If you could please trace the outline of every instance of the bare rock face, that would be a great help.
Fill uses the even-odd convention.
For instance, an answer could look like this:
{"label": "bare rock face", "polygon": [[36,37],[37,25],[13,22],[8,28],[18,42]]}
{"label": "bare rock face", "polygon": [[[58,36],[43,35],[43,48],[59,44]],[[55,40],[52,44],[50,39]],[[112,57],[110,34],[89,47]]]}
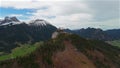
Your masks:
{"label": "bare rock face", "polygon": [[59,33],[58,32],[54,32],[52,35],[52,39],[55,39],[58,35]]}
{"label": "bare rock face", "polygon": [[15,24],[19,24],[21,22],[15,17],[6,17],[2,20],[0,20],[0,26],[4,25]]}
{"label": "bare rock face", "polygon": [[64,33],[68,33],[62,30],[64,29],[60,29],[60,28],[56,30],[52,35],[52,39],[55,39],[58,35],[62,33],[63,34]]}
{"label": "bare rock face", "polygon": [[4,21],[5,19],[5,22],[15,21],[16,22],[21,22],[15,17],[5,17]]}

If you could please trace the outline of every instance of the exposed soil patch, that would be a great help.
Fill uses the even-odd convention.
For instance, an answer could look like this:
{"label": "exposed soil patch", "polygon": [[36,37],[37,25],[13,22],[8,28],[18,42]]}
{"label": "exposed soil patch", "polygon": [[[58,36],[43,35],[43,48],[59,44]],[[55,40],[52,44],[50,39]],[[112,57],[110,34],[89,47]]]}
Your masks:
{"label": "exposed soil patch", "polygon": [[68,41],[64,41],[65,46],[65,50],[63,52],[59,52],[57,53],[53,56],[53,60],[54,68],[96,68],[94,64],[82,53],[77,51],[77,49]]}

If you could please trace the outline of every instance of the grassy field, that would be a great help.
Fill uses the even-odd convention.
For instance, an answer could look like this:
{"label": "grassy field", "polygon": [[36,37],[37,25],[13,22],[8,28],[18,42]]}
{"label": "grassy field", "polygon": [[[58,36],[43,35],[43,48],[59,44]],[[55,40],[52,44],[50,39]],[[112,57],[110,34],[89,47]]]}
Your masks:
{"label": "grassy field", "polygon": [[116,40],[112,41],[107,41],[108,43],[115,46],[120,47],[120,40]]}
{"label": "grassy field", "polygon": [[0,56],[0,61],[7,60],[7,59],[11,59],[22,56],[29,54],[34,51],[36,50],[36,48],[40,46],[41,43],[42,45],[42,42],[40,42],[33,45],[27,44],[26,44],[19,46],[21,47],[16,47],[15,50],[14,48],[10,54],[8,54]]}

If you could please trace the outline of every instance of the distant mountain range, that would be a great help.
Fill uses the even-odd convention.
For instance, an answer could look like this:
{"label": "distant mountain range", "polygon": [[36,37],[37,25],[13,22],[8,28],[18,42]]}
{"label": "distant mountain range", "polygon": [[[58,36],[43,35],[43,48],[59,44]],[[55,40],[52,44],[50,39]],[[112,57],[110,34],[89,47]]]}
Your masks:
{"label": "distant mountain range", "polygon": [[[5,19],[1,20],[0,21],[0,64],[0,68],[89,68],[119,68],[120,66],[120,48],[115,46],[113,46],[103,41],[115,40],[120,39],[120,29],[115,29],[103,31],[102,29],[91,28],[74,30],[67,29],[61,30],[63,29],[58,29],[54,26],[46,21],[41,19],[36,19],[31,21],[27,23],[19,21],[16,17],[5,17]],[[44,42],[39,42],[39,41],[43,41]],[[28,53],[26,52],[27,50],[28,52]],[[51,38],[52,36],[52,40]]]}
{"label": "distant mountain range", "polygon": [[90,28],[84,29],[85,28],[75,30],[65,29],[63,30],[67,32],[76,34],[84,38],[98,40],[108,41],[111,40],[119,40],[120,38],[120,29],[114,29],[102,31],[104,30],[97,28],[92,28],[88,27]]}
{"label": "distant mountain range", "polygon": [[[44,41],[50,39],[53,33],[54,32],[58,29],[57,28],[51,24],[46,21],[42,19],[39,19],[33,20],[32,21],[25,23],[26,22],[22,22],[15,17],[6,17],[2,20],[0,20],[0,51],[5,51],[9,52],[9,51],[17,46],[19,45],[17,44],[26,43],[32,43],[40,41]],[[111,40],[115,40],[120,39],[120,29],[116,29],[103,31],[102,29],[90,28],[86,28],[88,29],[80,29],[76,30],[64,29],[65,32],[72,33],[76,34],[84,38],[90,39],[101,40],[106,41]],[[30,24],[27,24],[28,23]]]}
{"label": "distant mountain range", "polygon": [[13,48],[17,46],[17,44],[22,43],[33,43],[38,41],[42,41],[50,39],[53,32],[56,31],[57,28],[46,21],[41,19],[38,19],[30,21],[29,24],[27,24],[24,22],[19,21],[16,17],[5,17],[5,19],[0,21],[0,51],[9,51]]}

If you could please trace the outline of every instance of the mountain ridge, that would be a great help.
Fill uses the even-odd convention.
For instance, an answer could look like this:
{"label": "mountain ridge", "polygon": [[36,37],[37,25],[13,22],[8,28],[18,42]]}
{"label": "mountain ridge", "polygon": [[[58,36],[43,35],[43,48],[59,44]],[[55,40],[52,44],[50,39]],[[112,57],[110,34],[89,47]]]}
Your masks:
{"label": "mountain ridge", "polygon": [[[13,21],[11,25],[11,22],[14,17],[10,17],[9,19],[8,17],[5,19],[9,20],[7,21],[3,23],[10,23],[5,25],[0,26],[0,46],[1,44],[0,49],[0,51],[4,51],[5,50],[9,51],[13,48],[19,45],[15,44],[18,43],[34,43],[38,41],[44,41],[50,39],[53,32],[57,30],[58,29],[54,26],[50,24],[49,24],[44,20],[37,20],[39,19],[34,20],[31,22],[29,23],[31,24],[25,24],[27,23],[23,22],[19,24],[14,24],[14,23]],[[36,22],[38,24],[39,22],[39,25],[36,26]],[[9,21],[10,18],[10,22],[7,22]]]}
{"label": "mountain ridge", "polygon": [[107,30],[103,30],[99,28],[89,28],[91,27],[84,29],[85,28],[79,29],[74,30],[66,29],[63,30],[69,33],[73,33],[78,35],[84,38],[90,39],[101,40],[105,41],[118,40],[120,39],[120,34],[119,36],[120,30],[120,29],[113,29]]}
{"label": "mountain ridge", "polygon": [[9,25],[13,25],[23,23],[21,22],[15,17],[7,17],[9,16],[6,17],[2,20],[1,18],[0,25],[0,26]]}
{"label": "mountain ridge", "polygon": [[[99,29],[92,28],[77,30],[73,30],[65,29],[67,30],[58,29],[54,26],[48,22],[44,20],[40,19],[33,20],[27,24],[24,22],[17,24],[14,25],[14,21],[11,25],[11,18],[5,18],[8,20],[7,22],[10,24],[0,26],[0,52],[5,52],[5,56],[6,54],[10,54],[10,58],[8,58],[2,61],[0,61],[0,68],[78,68],[82,67],[83,68],[87,68],[88,66],[91,68],[119,68],[120,66],[120,49],[105,42],[102,40],[110,40],[114,38],[112,37],[111,39],[103,30]],[[21,47],[21,51],[22,49],[23,51],[22,46],[24,46],[27,45],[26,47],[30,48],[31,50],[30,46],[34,46],[35,49],[32,50],[26,54],[22,56],[18,55],[20,56],[15,57],[11,56],[12,50],[12,49]],[[113,31],[111,30],[107,32],[109,33],[113,32],[113,34],[115,34],[120,30],[116,31],[118,30]],[[35,42],[40,43],[39,41],[43,41],[43,43],[41,44],[35,44],[37,43]],[[35,47],[34,45],[39,45],[39,47]],[[51,40],[52,35],[54,35],[54,36]],[[21,46],[19,45],[20,43],[21,45]],[[4,57],[4,56],[2,57],[3,59]],[[10,21],[10,23],[8,22],[9,21]],[[19,53],[21,52],[16,52]]]}
{"label": "mountain ridge", "polygon": [[7,67],[14,68],[62,68],[78,68],[80,67],[85,68],[89,66],[91,68],[119,68],[120,65],[119,61],[120,61],[119,57],[120,49],[110,45],[102,41],[86,40],[88,39],[81,38],[80,36],[73,34],[65,33],[61,33],[55,38],[45,42],[36,50],[30,54],[26,55],[25,56],[0,62],[0,67],[3,68],[9,68]]}

